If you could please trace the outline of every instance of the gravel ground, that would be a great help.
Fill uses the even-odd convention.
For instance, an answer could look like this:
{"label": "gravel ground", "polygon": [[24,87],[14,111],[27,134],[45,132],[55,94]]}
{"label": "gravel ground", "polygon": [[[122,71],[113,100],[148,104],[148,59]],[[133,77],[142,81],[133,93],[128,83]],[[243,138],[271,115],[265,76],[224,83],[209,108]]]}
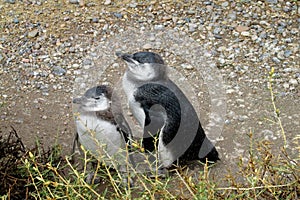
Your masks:
{"label": "gravel ground", "polygon": [[[275,70],[274,81],[274,92],[287,137],[290,152],[295,155],[292,140],[300,131],[300,89],[299,41],[300,19],[300,2],[279,0],[253,1],[246,0],[236,1],[160,1],[135,1],[117,2],[108,0],[104,2],[94,1],[59,1],[3,0],[0,4],[1,21],[0,28],[0,86],[1,90],[0,101],[0,132],[5,135],[13,125],[28,147],[33,147],[36,137],[47,146],[57,142],[61,144],[64,152],[68,152],[71,146],[74,130],[71,102],[75,85],[81,84],[86,74],[94,74],[94,70],[103,70],[100,66],[107,65],[106,60],[111,60],[98,82],[109,82],[115,84],[126,67],[114,56],[115,50],[126,50],[130,52],[141,50],[153,50],[161,53],[168,63],[174,67],[194,88],[200,105],[199,112],[205,128],[209,131],[209,112],[211,108],[209,101],[211,96],[210,86],[206,81],[206,75],[197,66],[185,62],[196,63],[186,57],[189,53],[190,47],[185,44],[179,44],[174,50],[167,44],[175,42],[167,39],[157,42],[157,38],[145,37],[142,32],[164,33],[168,31],[180,32],[183,38],[190,38],[201,47],[201,60],[206,53],[209,57],[202,65],[211,62],[215,64],[209,67],[223,77],[225,98],[222,105],[227,105],[227,112],[222,114],[225,124],[219,138],[212,138],[218,141],[216,145],[220,152],[222,161],[215,168],[218,173],[226,172],[226,166],[232,167],[240,155],[246,160],[249,147],[249,136],[250,130],[257,139],[266,139],[281,146],[283,139],[278,125],[265,119],[275,120],[268,84],[268,74],[273,66]],[[135,34],[127,37],[140,40],[135,41],[120,41],[128,34],[127,30],[135,30]]]}

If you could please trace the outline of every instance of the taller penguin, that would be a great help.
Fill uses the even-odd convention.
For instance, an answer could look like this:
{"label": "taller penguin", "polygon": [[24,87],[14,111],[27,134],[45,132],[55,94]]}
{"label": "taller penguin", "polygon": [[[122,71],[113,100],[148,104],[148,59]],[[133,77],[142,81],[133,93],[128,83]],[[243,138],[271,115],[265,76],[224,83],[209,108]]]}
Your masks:
{"label": "taller penguin", "polygon": [[166,71],[166,66],[162,58],[158,54],[151,52],[138,52],[133,54],[121,53],[117,53],[117,56],[121,58],[127,63],[128,67],[123,77],[122,84],[123,88],[128,99],[129,107],[133,115],[144,130],[143,143],[145,150],[152,151],[156,148],[154,142],[154,136],[158,137],[158,148],[159,162],[163,168],[169,167],[176,161],[183,163],[186,161],[195,160],[216,162],[219,158],[217,150],[211,142],[206,136],[196,112],[192,105],[184,94],[177,85],[168,78]]}

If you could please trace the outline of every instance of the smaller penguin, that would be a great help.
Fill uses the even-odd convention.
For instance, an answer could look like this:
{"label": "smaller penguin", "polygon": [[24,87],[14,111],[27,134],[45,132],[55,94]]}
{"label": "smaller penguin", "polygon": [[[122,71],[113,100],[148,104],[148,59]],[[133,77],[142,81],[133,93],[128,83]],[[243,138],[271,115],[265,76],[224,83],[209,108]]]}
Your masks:
{"label": "smaller penguin", "polygon": [[[105,85],[101,85],[88,89],[82,97],[76,98],[73,99],[73,103],[78,105],[78,116],[75,116],[75,122],[77,129],[77,134],[75,139],[79,143],[84,146],[85,149],[90,151],[94,156],[109,166],[114,168],[126,166],[126,156],[129,152],[126,152],[126,143],[128,144],[128,148],[130,151],[131,131],[121,111],[112,113],[111,100],[112,102],[112,92],[111,88]],[[133,164],[132,158],[130,161]]]}

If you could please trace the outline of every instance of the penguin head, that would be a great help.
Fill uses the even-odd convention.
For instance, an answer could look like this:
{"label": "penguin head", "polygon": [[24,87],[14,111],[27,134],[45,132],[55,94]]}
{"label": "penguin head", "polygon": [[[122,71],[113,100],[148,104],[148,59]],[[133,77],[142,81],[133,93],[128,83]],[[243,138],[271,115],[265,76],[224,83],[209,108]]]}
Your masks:
{"label": "penguin head", "polygon": [[128,66],[128,70],[127,71],[131,76],[132,77],[139,80],[148,81],[154,80],[160,77],[165,75],[165,67],[164,62],[161,56],[155,53],[151,52],[138,52],[133,54],[121,53],[117,52],[116,55],[121,58],[126,62]]}
{"label": "penguin head", "polygon": [[84,111],[90,112],[97,111],[104,111],[110,108],[111,98],[111,91],[109,87],[104,85],[100,85],[100,86],[93,87],[87,90],[83,96],[78,98],[74,98],[73,101],[74,104],[79,104],[81,109]]}

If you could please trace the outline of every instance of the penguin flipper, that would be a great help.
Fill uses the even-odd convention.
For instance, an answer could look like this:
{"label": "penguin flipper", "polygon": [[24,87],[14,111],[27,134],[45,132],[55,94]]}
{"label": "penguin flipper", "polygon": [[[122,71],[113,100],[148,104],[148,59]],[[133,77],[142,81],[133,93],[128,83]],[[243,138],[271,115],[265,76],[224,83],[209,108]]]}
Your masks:
{"label": "penguin flipper", "polygon": [[126,143],[131,140],[132,140],[132,133],[130,128],[125,118],[122,114],[115,114],[114,118],[118,129],[123,132],[124,139]]}
{"label": "penguin flipper", "polygon": [[74,163],[75,161],[75,157],[76,145],[79,149],[79,151],[82,156],[83,154],[83,153],[80,147],[80,144],[81,146],[79,139],[79,135],[77,131],[74,136],[72,148],[71,153],[71,160],[70,158],[71,163]]}
{"label": "penguin flipper", "polygon": [[132,167],[136,168],[135,167],[136,165],[132,154],[129,153],[132,152],[133,148],[132,149],[132,144],[133,138],[131,130],[125,118],[122,113],[115,113],[115,120],[117,127],[117,128],[125,142],[128,146],[128,149],[129,157]]}
{"label": "penguin flipper", "polygon": [[76,146],[80,146],[78,145],[79,143],[79,136],[77,131],[74,136],[72,149],[71,154],[72,156],[75,152],[76,148]]}
{"label": "penguin flipper", "polygon": [[176,134],[180,124],[181,114],[179,101],[175,94],[167,87],[161,84],[153,83],[149,83],[143,85],[138,88],[134,95],[136,101],[140,103],[142,108],[143,108],[146,116],[145,123],[145,129],[152,130],[156,131],[164,126],[163,142],[165,145],[169,143],[174,138]]}

